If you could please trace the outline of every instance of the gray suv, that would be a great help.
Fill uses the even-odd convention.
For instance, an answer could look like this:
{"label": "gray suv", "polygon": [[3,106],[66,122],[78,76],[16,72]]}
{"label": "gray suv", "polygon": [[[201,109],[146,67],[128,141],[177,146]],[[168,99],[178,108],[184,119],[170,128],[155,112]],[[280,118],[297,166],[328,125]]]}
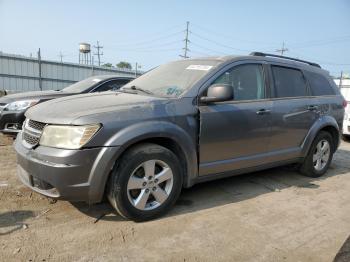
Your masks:
{"label": "gray suv", "polygon": [[183,187],[188,188],[197,183],[288,164],[296,164],[304,175],[317,178],[325,173],[339,144],[344,111],[344,99],[327,72],[314,63],[296,59],[260,53],[253,53],[249,56],[221,57],[181,60],[160,66],[132,81],[116,92],[108,92],[97,94],[87,94],[56,99],[34,106],[27,111],[23,129],[17,137],[15,144],[18,162],[18,175],[22,182],[33,190],[52,198],[98,203],[107,195],[112,206],[124,217],[138,221],[151,219],[165,213],[176,201]]}

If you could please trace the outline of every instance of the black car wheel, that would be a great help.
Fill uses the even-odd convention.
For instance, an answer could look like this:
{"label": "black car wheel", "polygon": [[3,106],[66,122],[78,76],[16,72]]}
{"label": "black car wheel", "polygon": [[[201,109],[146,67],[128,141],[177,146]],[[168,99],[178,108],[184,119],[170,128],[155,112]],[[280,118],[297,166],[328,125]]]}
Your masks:
{"label": "black car wheel", "polygon": [[182,174],[179,161],[177,157],[173,152],[166,148],[155,144],[142,144],[132,148],[126,152],[118,163],[109,182],[108,198],[113,207],[124,217],[137,221],[143,221],[155,218],[166,213],[176,201],[181,191],[182,185]]}
{"label": "black car wheel", "polygon": [[319,177],[323,175],[327,170],[332,160],[334,152],[334,146],[332,136],[327,132],[321,131],[316,137],[313,142],[307,155],[300,169],[301,173],[306,176],[313,177]]}

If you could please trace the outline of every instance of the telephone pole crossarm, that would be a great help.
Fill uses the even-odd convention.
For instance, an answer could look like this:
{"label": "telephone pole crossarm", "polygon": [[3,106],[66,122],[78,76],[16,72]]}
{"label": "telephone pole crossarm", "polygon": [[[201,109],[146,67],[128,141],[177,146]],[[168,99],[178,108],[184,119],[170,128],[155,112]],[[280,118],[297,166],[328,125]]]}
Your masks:
{"label": "telephone pole crossarm", "polygon": [[290,50],[287,48],[285,48],[285,44],[283,41],[282,48],[281,49],[277,49],[276,52],[279,52],[281,55],[282,57],[284,53]]}

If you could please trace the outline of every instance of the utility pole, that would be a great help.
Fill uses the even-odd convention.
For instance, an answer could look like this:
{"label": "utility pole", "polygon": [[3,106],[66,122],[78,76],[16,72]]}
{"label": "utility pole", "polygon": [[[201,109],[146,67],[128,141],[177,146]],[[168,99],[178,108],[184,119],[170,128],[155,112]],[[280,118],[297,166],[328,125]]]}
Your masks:
{"label": "utility pole", "polygon": [[189,50],[188,45],[190,42],[188,38],[189,32],[189,22],[188,20],[186,24],[185,37],[184,41],[185,43],[185,47],[183,48],[184,52],[184,54],[179,56],[183,58],[185,59],[190,57],[186,55],[188,54],[187,53],[191,50]]}
{"label": "utility pole", "polygon": [[60,52],[58,56],[60,57],[61,64],[63,62],[63,58],[64,56],[60,50]]}
{"label": "utility pole", "polygon": [[41,52],[40,47],[37,53],[38,59],[38,68],[39,70],[38,69],[39,76],[38,74],[39,80],[39,87],[41,91],[42,89],[42,76],[41,61]]}
{"label": "utility pole", "polygon": [[341,71],[340,79],[339,84],[339,89],[343,88],[342,87],[343,71]]}
{"label": "utility pole", "polygon": [[96,55],[97,55],[98,59],[98,66],[102,65],[101,64],[101,56],[104,54],[99,50],[103,48],[104,47],[99,45],[99,41],[97,41],[97,46],[95,46],[93,47],[97,49],[97,53],[93,54]]}
{"label": "utility pole", "polygon": [[91,74],[93,77],[94,73],[94,56],[92,56],[91,70]]}
{"label": "utility pole", "polygon": [[138,73],[138,69],[141,68],[141,64],[140,66],[136,61],[135,66],[135,77],[137,77]]}
{"label": "utility pole", "polygon": [[277,49],[276,52],[280,52],[281,56],[283,56],[284,52],[289,51],[288,48],[285,48],[285,44],[283,41],[282,48],[281,49]]}

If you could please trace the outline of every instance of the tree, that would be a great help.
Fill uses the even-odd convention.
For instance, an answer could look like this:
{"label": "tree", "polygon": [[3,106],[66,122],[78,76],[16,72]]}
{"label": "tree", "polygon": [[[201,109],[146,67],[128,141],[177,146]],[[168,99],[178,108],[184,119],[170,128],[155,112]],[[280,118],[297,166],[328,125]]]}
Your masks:
{"label": "tree", "polygon": [[117,64],[115,65],[119,68],[133,69],[132,68],[132,67],[130,63],[128,62],[122,61]]}
{"label": "tree", "polygon": [[114,66],[110,63],[106,63],[101,66],[104,67],[112,68]]}

